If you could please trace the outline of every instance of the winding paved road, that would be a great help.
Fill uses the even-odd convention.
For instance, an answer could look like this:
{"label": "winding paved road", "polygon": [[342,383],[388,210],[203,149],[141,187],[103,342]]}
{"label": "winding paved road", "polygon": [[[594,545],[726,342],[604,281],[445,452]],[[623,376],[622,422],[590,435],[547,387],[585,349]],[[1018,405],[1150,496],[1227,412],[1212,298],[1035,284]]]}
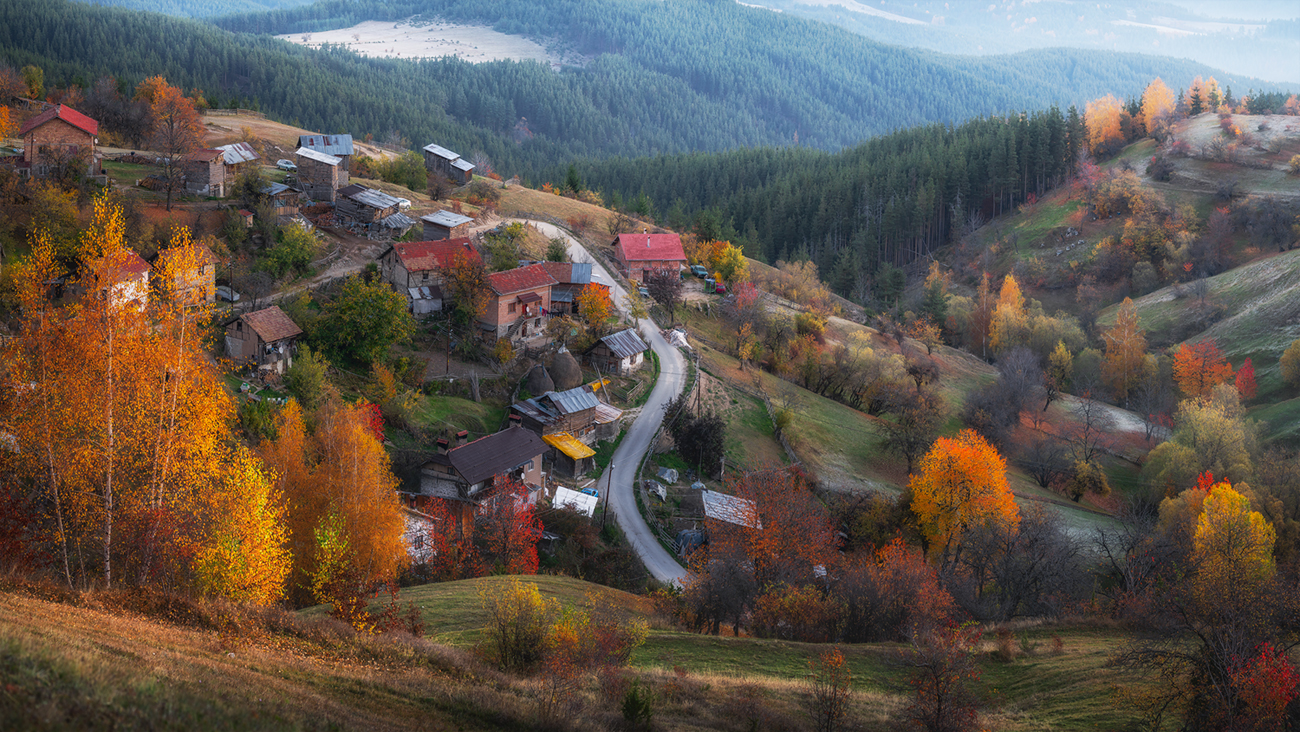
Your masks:
{"label": "winding paved road", "polygon": [[[607,478],[597,481],[600,490],[610,494],[602,496],[637,555],[641,558],[651,575],[658,581],[680,585],[688,573],[660,543],[637,510],[633,488],[637,469],[662,421],[665,406],[680,394],[686,381],[687,365],[680,351],[667,343],[652,320],[645,318],[639,321],[640,330],[650,333],[650,346],[658,356],[660,363],[660,376],[640,414],[629,428],[612,459],[612,480]],[[565,241],[571,259],[576,262],[591,262],[600,282],[611,286],[612,299],[620,309],[626,291],[592,255],[563,229],[545,222],[529,221],[546,236]]]}

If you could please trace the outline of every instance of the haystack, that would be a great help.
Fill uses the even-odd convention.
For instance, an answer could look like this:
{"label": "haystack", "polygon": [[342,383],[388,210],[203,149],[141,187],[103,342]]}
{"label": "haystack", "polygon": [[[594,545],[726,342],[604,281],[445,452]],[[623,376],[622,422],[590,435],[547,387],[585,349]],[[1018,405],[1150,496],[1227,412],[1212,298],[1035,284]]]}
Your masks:
{"label": "haystack", "polygon": [[525,381],[525,387],[530,394],[538,396],[555,390],[555,383],[543,364],[537,364],[529,373]]}
{"label": "haystack", "polygon": [[563,350],[553,358],[550,368],[550,372],[555,384],[555,390],[564,391],[578,387],[582,384],[582,373],[578,362],[570,352]]}

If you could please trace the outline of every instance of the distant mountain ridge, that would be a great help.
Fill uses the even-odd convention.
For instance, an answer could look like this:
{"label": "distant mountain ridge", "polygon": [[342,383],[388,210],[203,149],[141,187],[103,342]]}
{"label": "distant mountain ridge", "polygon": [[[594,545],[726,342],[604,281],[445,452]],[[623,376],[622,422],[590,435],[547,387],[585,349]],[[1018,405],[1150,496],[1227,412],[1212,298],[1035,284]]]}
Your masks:
{"label": "distant mountain ridge", "polygon": [[[835,150],[891,130],[1074,102],[1106,93],[1137,94],[1154,75],[1183,78],[1212,71],[1190,63],[1137,55],[1039,51],[1005,57],[961,58],[882,45],[830,26],[721,1],[690,3],[487,0],[377,0],[333,2],[220,19],[217,25],[65,1],[12,0],[0,8],[0,59],[13,65],[38,64],[46,69],[48,83],[89,82],[111,73],[129,86],[159,72],[185,88],[199,87],[216,101],[252,104],[277,117],[316,129],[380,137],[395,133],[415,147],[435,141],[467,154],[481,150],[504,169],[530,174],[578,157],[629,156],[795,144]],[[346,26],[362,19],[405,19],[414,15],[490,25],[500,31],[569,44],[595,59],[584,68],[564,68],[560,74],[537,63],[498,62],[476,65],[454,60],[401,61],[362,59],[338,49],[311,51],[269,38],[267,34]],[[517,145],[509,134],[524,116],[534,137]],[[1251,82],[1221,74],[1220,83],[1244,90]]]}

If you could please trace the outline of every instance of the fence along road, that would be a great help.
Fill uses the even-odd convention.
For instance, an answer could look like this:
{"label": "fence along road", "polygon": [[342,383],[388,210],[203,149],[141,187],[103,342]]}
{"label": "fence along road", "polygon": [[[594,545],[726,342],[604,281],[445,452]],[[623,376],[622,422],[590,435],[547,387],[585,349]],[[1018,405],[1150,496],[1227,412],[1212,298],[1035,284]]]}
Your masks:
{"label": "fence along road", "polygon": [[[602,495],[635,553],[640,557],[650,574],[658,581],[680,585],[688,573],[660,543],[637,509],[634,493],[634,484],[638,468],[663,420],[665,406],[680,394],[685,383],[687,364],[680,351],[666,342],[653,320],[645,318],[638,321],[640,330],[649,332],[649,344],[660,360],[660,375],[640,414],[630,427],[612,458],[612,479],[597,481],[597,485],[610,495]],[[559,226],[539,221],[527,221],[549,238],[560,238],[565,242],[570,258],[576,262],[590,262],[601,283],[610,285],[613,302],[621,310],[626,290],[584,247]]]}

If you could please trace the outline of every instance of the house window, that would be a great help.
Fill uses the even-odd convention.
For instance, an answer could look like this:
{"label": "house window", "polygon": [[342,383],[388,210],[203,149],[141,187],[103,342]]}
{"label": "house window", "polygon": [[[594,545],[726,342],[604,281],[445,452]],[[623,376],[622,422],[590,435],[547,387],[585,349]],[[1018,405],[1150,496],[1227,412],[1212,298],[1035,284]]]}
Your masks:
{"label": "house window", "polygon": [[238,332],[242,332],[242,320],[240,321],[236,321],[236,329]]}
{"label": "house window", "polygon": [[540,327],[540,318],[536,318],[534,322],[534,326],[539,327]]}
{"label": "house window", "polygon": [[516,311],[516,303],[512,302],[508,304],[508,313],[515,313]]}
{"label": "house window", "polygon": [[429,276],[427,272],[423,272],[425,273],[422,273],[422,281],[427,282],[429,278]]}

